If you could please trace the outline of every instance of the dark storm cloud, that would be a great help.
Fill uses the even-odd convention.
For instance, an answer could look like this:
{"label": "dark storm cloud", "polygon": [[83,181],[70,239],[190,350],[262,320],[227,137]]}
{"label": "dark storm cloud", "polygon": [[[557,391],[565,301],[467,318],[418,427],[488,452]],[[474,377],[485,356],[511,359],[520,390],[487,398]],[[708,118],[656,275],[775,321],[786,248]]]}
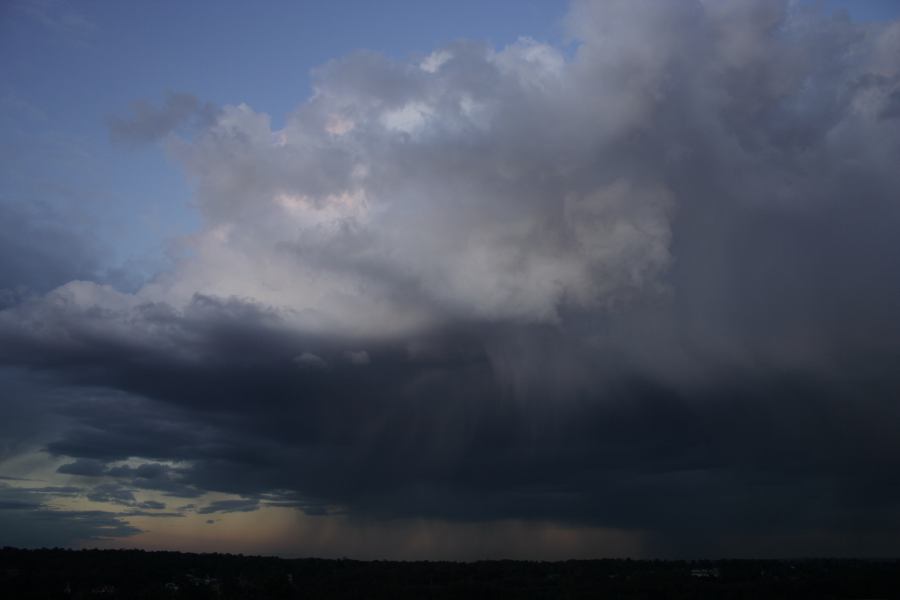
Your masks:
{"label": "dark storm cloud", "polygon": [[129,524],[116,513],[104,511],[71,511],[39,509],[37,510],[0,510],[0,527],[3,531],[3,543],[10,546],[27,547],[63,547],[91,541],[130,537],[142,531]]}
{"label": "dark storm cloud", "polygon": [[126,505],[131,505],[135,504],[135,498],[132,490],[128,489],[117,484],[112,483],[110,484],[101,484],[94,487],[87,495],[88,499],[93,501]]}
{"label": "dark storm cloud", "polygon": [[51,547],[66,546],[85,541],[125,537],[140,533],[140,529],[132,526],[115,513],[104,511],[79,511],[55,509],[47,504],[48,496],[59,494],[47,492],[46,488],[19,488],[0,484],[0,544],[28,547]]}
{"label": "dark storm cloud", "polygon": [[[293,368],[286,352],[283,370],[266,367],[264,375],[253,368],[218,383],[219,408],[204,407],[192,416],[166,406],[191,402],[191,395],[168,396],[165,404],[147,401],[159,419],[173,419],[204,428],[191,444],[171,445],[168,435],[156,436],[149,426],[132,449],[123,448],[118,426],[136,432],[144,414],[134,410],[134,423],[103,419],[103,408],[95,406],[90,436],[71,446],[63,436],[57,448],[114,448],[113,453],[188,461],[180,477],[197,488],[239,494],[270,492],[274,498],[289,498],[288,489],[341,510],[384,517],[425,515],[452,519],[547,518],[700,536],[727,529],[748,533],[767,527],[787,532],[825,526],[886,527],[892,523],[897,492],[883,474],[896,471],[900,449],[887,432],[899,416],[889,394],[870,394],[864,401],[826,381],[816,385],[802,377],[743,374],[689,393],[634,377],[581,397],[534,398],[542,405],[524,406],[497,383],[488,356],[467,354],[415,364],[403,353],[373,352],[380,369],[359,374],[314,372],[325,379],[310,382],[310,372]],[[520,350],[547,364],[561,341],[550,335],[536,348]],[[133,483],[140,468],[122,468],[111,472]],[[211,386],[236,366],[209,373],[205,382]],[[267,380],[265,389],[247,397],[249,382]],[[535,379],[554,378],[553,370],[535,372]],[[150,464],[146,476],[163,469]],[[252,397],[253,409],[241,407]],[[166,377],[191,378],[169,372]],[[876,498],[882,506],[874,513]]]}
{"label": "dark storm cloud", "polygon": [[900,120],[892,118],[900,66],[900,23],[863,25],[786,2],[576,2],[570,25],[580,44],[574,57],[526,40],[498,52],[473,43],[451,46],[412,65],[365,54],[334,61],[319,71],[315,95],[278,131],[248,107],[227,107],[199,135],[171,146],[195,178],[207,229],[195,236],[192,256],[132,295],[87,282],[73,282],[0,312],[0,360],[83,392],[52,408],[65,423],[44,445],[50,455],[72,458],[59,473],[110,479],[90,491],[113,500],[139,489],[192,498],[210,490],[244,497],[198,505],[201,514],[290,505],[314,515],[345,514],[370,518],[424,517],[460,521],[519,519],[608,527],[641,533],[648,554],[732,554],[779,538],[792,553],[896,554],[900,530],[900,381],[893,368],[900,356],[900,236]]}
{"label": "dark storm cloud", "polygon": [[215,119],[219,109],[210,103],[203,103],[194,96],[184,93],[169,93],[161,107],[156,107],[145,101],[135,102],[132,107],[132,114],[128,117],[110,117],[108,123],[111,138],[116,141],[138,143],[144,143],[157,141],[185,126],[205,127]]}
{"label": "dark storm cloud", "polygon": [[[30,481],[34,478],[9,476],[13,473],[5,463],[8,459],[35,451],[52,439],[65,427],[56,411],[61,399],[53,376],[19,369],[3,368],[0,371],[0,460],[5,464],[0,471],[12,481]],[[66,395],[69,401],[79,392],[68,387]]]}
{"label": "dark storm cloud", "polygon": [[92,459],[79,459],[71,463],[67,463],[58,467],[57,472],[63,474],[78,475],[88,477],[98,477],[104,475],[106,471],[106,463]]}
{"label": "dark storm cloud", "polygon": [[162,492],[167,496],[186,498],[196,497],[202,494],[202,491],[185,483],[184,470],[157,463],[146,463],[136,467],[121,466],[108,469],[107,475],[127,481],[136,488],[146,490],[153,490]]}

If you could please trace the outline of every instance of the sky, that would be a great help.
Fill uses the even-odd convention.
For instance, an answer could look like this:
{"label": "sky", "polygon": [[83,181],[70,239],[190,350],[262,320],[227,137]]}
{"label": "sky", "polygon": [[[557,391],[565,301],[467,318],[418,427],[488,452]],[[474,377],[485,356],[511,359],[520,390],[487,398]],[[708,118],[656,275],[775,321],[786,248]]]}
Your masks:
{"label": "sky", "polygon": [[890,1],[680,0],[191,3],[13,0],[0,13],[0,545],[165,549],[375,559],[804,557],[900,555],[900,325],[900,5]]}

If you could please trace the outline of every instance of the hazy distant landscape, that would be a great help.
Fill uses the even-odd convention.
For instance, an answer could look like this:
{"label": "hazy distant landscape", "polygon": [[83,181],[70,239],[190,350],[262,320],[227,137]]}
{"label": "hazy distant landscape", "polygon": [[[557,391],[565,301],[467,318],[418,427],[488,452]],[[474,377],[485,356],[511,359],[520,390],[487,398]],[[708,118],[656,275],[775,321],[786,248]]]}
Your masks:
{"label": "hazy distant landscape", "polygon": [[504,561],[455,562],[416,562],[297,559],[220,554],[197,554],[127,550],[25,550],[6,548],[0,551],[0,589],[6,598],[195,598],[199,599],[302,598],[451,598],[466,597],[521,598],[815,598],[900,598],[900,560],[729,560],[707,561],[579,560],[559,562]]}

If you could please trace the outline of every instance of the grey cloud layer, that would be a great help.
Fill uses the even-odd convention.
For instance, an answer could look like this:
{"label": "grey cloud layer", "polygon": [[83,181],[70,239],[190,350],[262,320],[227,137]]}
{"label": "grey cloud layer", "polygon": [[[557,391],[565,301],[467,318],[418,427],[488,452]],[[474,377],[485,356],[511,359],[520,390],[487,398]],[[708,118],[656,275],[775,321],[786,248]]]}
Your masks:
{"label": "grey cloud layer", "polygon": [[[499,52],[474,43],[456,43],[412,64],[363,53],[329,63],[316,73],[316,92],[278,131],[248,106],[226,107],[196,136],[167,142],[195,182],[206,228],[189,240],[191,255],[133,295],[88,282],[74,282],[0,312],[0,359],[7,364],[52,373],[66,386],[116,390],[66,405],[67,427],[46,443],[51,454],[76,458],[60,472],[85,477],[114,477],[131,487],[185,497],[206,489],[244,496],[200,511],[252,510],[263,503],[381,518],[425,516],[452,520],[535,519],[640,531],[648,553],[732,553],[744,546],[766,549],[761,536],[777,536],[798,553],[896,554],[900,514],[899,381],[892,367],[898,361],[900,132],[900,23],[861,25],[786,2],[623,2],[574,3],[569,24],[580,45],[573,56],[527,39]],[[107,466],[130,457],[176,464],[138,467]]]}
{"label": "grey cloud layer", "polygon": [[146,102],[136,102],[132,107],[132,115],[128,117],[111,117],[108,123],[111,139],[121,142],[151,142],[159,140],[172,133],[187,126],[206,127],[214,121],[218,112],[215,106],[210,103],[203,103],[190,94],[180,93],[169,93],[163,107],[157,108]]}
{"label": "grey cloud layer", "polygon": [[74,495],[78,490],[74,488],[63,489],[55,488],[18,488],[0,482],[0,528],[3,545],[28,546],[48,546],[76,544],[83,541],[126,537],[138,534],[140,530],[132,526],[117,513],[97,510],[83,511],[54,509],[47,501],[55,496]]}

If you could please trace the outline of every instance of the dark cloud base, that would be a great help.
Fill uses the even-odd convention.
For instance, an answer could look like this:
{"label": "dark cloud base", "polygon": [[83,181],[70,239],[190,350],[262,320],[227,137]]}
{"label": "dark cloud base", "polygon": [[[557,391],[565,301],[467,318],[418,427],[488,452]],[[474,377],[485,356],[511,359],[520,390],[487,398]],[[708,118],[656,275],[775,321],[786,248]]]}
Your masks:
{"label": "dark cloud base", "polygon": [[[847,376],[815,377],[801,373],[730,372],[720,380],[683,388],[614,369],[590,356],[580,358],[597,373],[574,389],[547,380],[559,376],[552,369],[555,333],[527,337],[517,328],[515,346],[535,362],[523,366],[525,393],[514,393],[498,379],[494,359],[458,336],[429,342],[436,355],[419,362],[397,348],[371,349],[371,366],[337,366],[311,372],[297,367],[286,352],[280,361],[247,347],[216,357],[217,368],[172,364],[165,356],[132,358],[119,351],[77,370],[80,383],[119,389],[126,395],[97,390],[86,400],[65,406],[72,426],[46,446],[50,453],[79,459],[59,471],[89,478],[99,475],[98,465],[131,457],[178,463],[178,468],[156,463],[102,470],[126,486],[96,486],[90,499],[134,505],[131,489],[157,490],[174,497],[196,497],[202,490],[238,494],[249,500],[221,501],[199,509],[200,513],[254,510],[261,504],[295,506],[311,514],[344,513],[378,519],[418,517],[466,521],[506,519],[542,520],[652,532],[647,551],[676,555],[685,552],[734,552],[721,540],[778,536],[800,537],[824,530],[852,541],[845,548],[851,554],[895,553],[894,546],[884,546],[883,533],[898,530],[900,448],[893,433],[900,417],[893,383]],[[140,368],[109,368],[121,363],[140,364]],[[875,549],[867,545],[867,536],[881,540]],[[316,347],[308,340],[297,340],[297,347]]]}

